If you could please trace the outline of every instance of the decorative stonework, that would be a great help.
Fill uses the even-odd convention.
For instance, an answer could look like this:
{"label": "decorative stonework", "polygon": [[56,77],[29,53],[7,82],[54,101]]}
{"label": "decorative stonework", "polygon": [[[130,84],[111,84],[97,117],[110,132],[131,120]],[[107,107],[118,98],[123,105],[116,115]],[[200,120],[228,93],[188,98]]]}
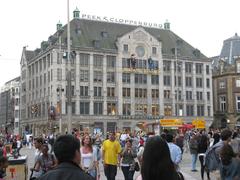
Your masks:
{"label": "decorative stonework", "polygon": [[139,30],[138,32],[137,30],[137,32],[133,34],[133,39],[135,40],[142,41],[146,41],[147,40],[147,36],[145,32],[144,34],[144,32]]}

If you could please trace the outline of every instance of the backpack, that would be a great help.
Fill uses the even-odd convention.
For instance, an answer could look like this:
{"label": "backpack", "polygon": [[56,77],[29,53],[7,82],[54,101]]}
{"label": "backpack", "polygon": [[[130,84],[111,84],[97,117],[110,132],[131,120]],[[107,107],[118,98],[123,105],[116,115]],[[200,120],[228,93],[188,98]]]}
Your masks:
{"label": "backpack", "polygon": [[219,144],[218,146],[214,146],[212,147],[208,150],[207,150],[205,158],[205,167],[208,173],[209,172],[214,171],[219,169],[220,163],[221,162],[219,156],[216,152],[216,150],[215,152],[216,148],[220,147]]}

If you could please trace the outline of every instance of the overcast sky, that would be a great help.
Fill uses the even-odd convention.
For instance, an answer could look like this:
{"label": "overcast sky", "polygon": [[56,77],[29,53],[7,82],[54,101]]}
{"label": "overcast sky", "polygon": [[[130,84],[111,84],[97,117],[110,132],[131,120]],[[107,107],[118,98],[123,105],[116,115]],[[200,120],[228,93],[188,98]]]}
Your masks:
{"label": "overcast sky", "polygon": [[[223,41],[236,33],[240,33],[240,16],[239,14],[240,0],[150,0],[118,0],[70,0],[70,17],[73,18],[73,11],[77,6],[81,13],[93,15],[112,17],[116,18],[163,24],[166,19],[171,23],[171,30],[182,38],[194,47],[199,49],[202,53],[209,57],[219,55],[222,47]],[[20,60],[23,46],[28,46],[27,49],[31,51],[40,46],[41,41],[45,40],[56,31],[56,23],[60,20],[64,26],[67,22],[67,0],[1,0],[0,5],[0,21],[1,25],[0,36],[0,87],[6,82],[20,75]]]}

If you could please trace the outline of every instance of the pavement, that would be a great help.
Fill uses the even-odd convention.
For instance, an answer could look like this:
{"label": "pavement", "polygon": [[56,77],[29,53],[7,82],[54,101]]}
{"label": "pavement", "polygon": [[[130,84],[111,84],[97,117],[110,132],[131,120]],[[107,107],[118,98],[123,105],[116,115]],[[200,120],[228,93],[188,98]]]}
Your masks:
{"label": "pavement", "polygon": [[[180,165],[180,170],[184,176],[185,180],[201,180],[200,169],[200,164],[198,159],[197,164],[197,172],[191,172],[191,156],[189,152],[187,153],[183,153],[183,159]],[[31,148],[23,147],[20,152],[22,156],[23,155],[27,155],[28,157],[27,161],[28,167],[29,170],[34,164],[34,151],[35,151],[34,147]],[[122,172],[120,168],[119,168],[117,173],[116,180],[124,180],[124,177]],[[106,180],[106,177],[105,177],[102,164],[100,162],[100,174],[101,180]],[[134,176],[134,180],[136,179],[140,172],[136,172]],[[210,173],[211,180],[216,180],[216,178],[211,174]],[[205,173],[205,179],[207,178]],[[28,173],[29,176],[30,172],[30,170]]]}

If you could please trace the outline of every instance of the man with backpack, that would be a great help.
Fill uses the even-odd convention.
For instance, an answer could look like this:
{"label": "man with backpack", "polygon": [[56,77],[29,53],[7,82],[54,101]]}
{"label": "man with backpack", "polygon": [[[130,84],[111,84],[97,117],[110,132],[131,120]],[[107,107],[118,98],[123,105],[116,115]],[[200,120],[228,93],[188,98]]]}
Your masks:
{"label": "man with backpack", "polygon": [[220,177],[219,171],[221,159],[220,161],[220,153],[222,148],[225,144],[229,144],[231,140],[232,132],[228,129],[224,129],[221,133],[221,141],[220,141],[214,145],[206,152],[205,163],[206,170],[209,172],[212,172],[216,175],[214,176]]}

